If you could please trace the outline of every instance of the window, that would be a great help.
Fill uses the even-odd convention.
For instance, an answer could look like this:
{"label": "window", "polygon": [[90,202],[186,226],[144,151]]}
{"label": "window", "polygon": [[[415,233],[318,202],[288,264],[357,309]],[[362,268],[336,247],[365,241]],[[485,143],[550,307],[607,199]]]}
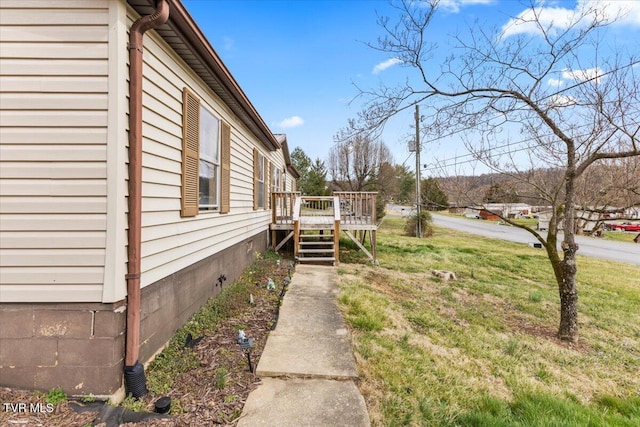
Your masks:
{"label": "window", "polygon": [[275,167],[272,167],[271,170],[272,172],[271,177],[272,187],[272,191],[277,192],[281,191],[281,170]]}
{"label": "window", "polygon": [[265,208],[265,158],[258,150],[254,148],[254,207],[253,205],[254,210],[261,208]]}
{"label": "window", "polygon": [[200,150],[199,167],[199,211],[214,210],[218,208],[218,192],[220,163],[219,159],[220,137],[220,121],[201,105],[200,110],[200,131],[199,146]]}
{"label": "window", "polygon": [[181,213],[182,217],[196,216],[198,212],[217,210],[221,213],[229,213],[230,187],[230,128],[228,124],[222,122],[203,106],[194,94],[185,88],[183,92],[183,135],[182,158],[182,190]]}

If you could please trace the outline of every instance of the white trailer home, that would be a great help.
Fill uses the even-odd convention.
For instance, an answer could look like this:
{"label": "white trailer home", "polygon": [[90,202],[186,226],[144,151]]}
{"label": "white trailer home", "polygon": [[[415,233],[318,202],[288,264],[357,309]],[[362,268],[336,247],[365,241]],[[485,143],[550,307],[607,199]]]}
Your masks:
{"label": "white trailer home", "polygon": [[3,0],[0,4],[1,175],[0,210],[0,386],[45,390],[60,386],[69,395],[112,395],[123,390],[124,372],[148,361],[205,301],[238,276],[269,243],[270,191],[293,191],[297,175],[288,158],[285,138],[274,136],[179,0],[77,0],[41,1]]}

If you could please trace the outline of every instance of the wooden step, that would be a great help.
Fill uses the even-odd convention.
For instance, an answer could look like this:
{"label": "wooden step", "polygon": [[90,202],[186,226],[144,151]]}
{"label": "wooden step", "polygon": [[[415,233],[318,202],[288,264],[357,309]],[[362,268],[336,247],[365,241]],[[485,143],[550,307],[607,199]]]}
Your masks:
{"label": "wooden step", "polygon": [[333,241],[301,241],[299,242],[300,246],[331,246],[335,245]]}
{"label": "wooden step", "polygon": [[308,224],[310,225],[301,224],[300,226],[300,230],[316,231],[323,230],[331,230],[335,229],[333,224],[324,226],[322,225]]}
{"label": "wooden step", "polygon": [[301,254],[309,253],[318,254],[334,254],[334,249],[299,249],[298,253]]}
{"label": "wooden step", "polygon": [[302,239],[303,238],[309,239],[328,238],[333,238],[334,235],[332,234],[322,234],[324,235],[316,234],[301,234],[298,236]]}
{"label": "wooden step", "polygon": [[299,262],[330,262],[334,263],[335,261],[335,257],[298,257],[297,260]]}

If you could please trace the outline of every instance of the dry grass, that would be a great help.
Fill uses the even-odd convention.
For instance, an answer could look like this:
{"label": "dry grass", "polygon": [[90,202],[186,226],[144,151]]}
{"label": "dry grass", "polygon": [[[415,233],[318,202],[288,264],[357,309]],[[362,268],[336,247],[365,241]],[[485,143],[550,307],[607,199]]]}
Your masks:
{"label": "dry grass", "polygon": [[[401,220],[386,220],[378,240],[379,268],[356,262],[341,264],[341,304],[353,329],[354,344],[362,380],[361,388],[368,404],[373,424],[382,426],[401,425],[603,425],[640,425],[640,293],[640,268],[585,258],[579,258],[580,323],[581,337],[577,344],[568,344],[555,337],[558,320],[558,298],[550,268],[542,252],[520,245],[481,238],[441,229],[430,239],[419,240],[400,236]],[[458,281],[447,283],[430,275],[431,268],[457,272]]]}

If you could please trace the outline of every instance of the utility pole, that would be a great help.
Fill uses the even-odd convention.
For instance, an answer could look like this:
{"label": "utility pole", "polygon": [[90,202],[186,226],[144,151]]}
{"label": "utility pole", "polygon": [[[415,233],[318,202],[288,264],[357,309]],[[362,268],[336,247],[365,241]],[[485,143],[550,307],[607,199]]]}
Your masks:
{"label": "utility pole", "polygon": [[416,227],[416,238],[422,238],[421,215],[421,197],[420,195],[421,191],[420,187],[421,173],[420,168],[421,164],[420,159],[420,153],[421,149],[420,140],[419,124],[420,120],[419,110],[419,106],[417,103],[415,106],[415,127],[416,133],[415,137],[416,149],[416,212],[417,216]]}

